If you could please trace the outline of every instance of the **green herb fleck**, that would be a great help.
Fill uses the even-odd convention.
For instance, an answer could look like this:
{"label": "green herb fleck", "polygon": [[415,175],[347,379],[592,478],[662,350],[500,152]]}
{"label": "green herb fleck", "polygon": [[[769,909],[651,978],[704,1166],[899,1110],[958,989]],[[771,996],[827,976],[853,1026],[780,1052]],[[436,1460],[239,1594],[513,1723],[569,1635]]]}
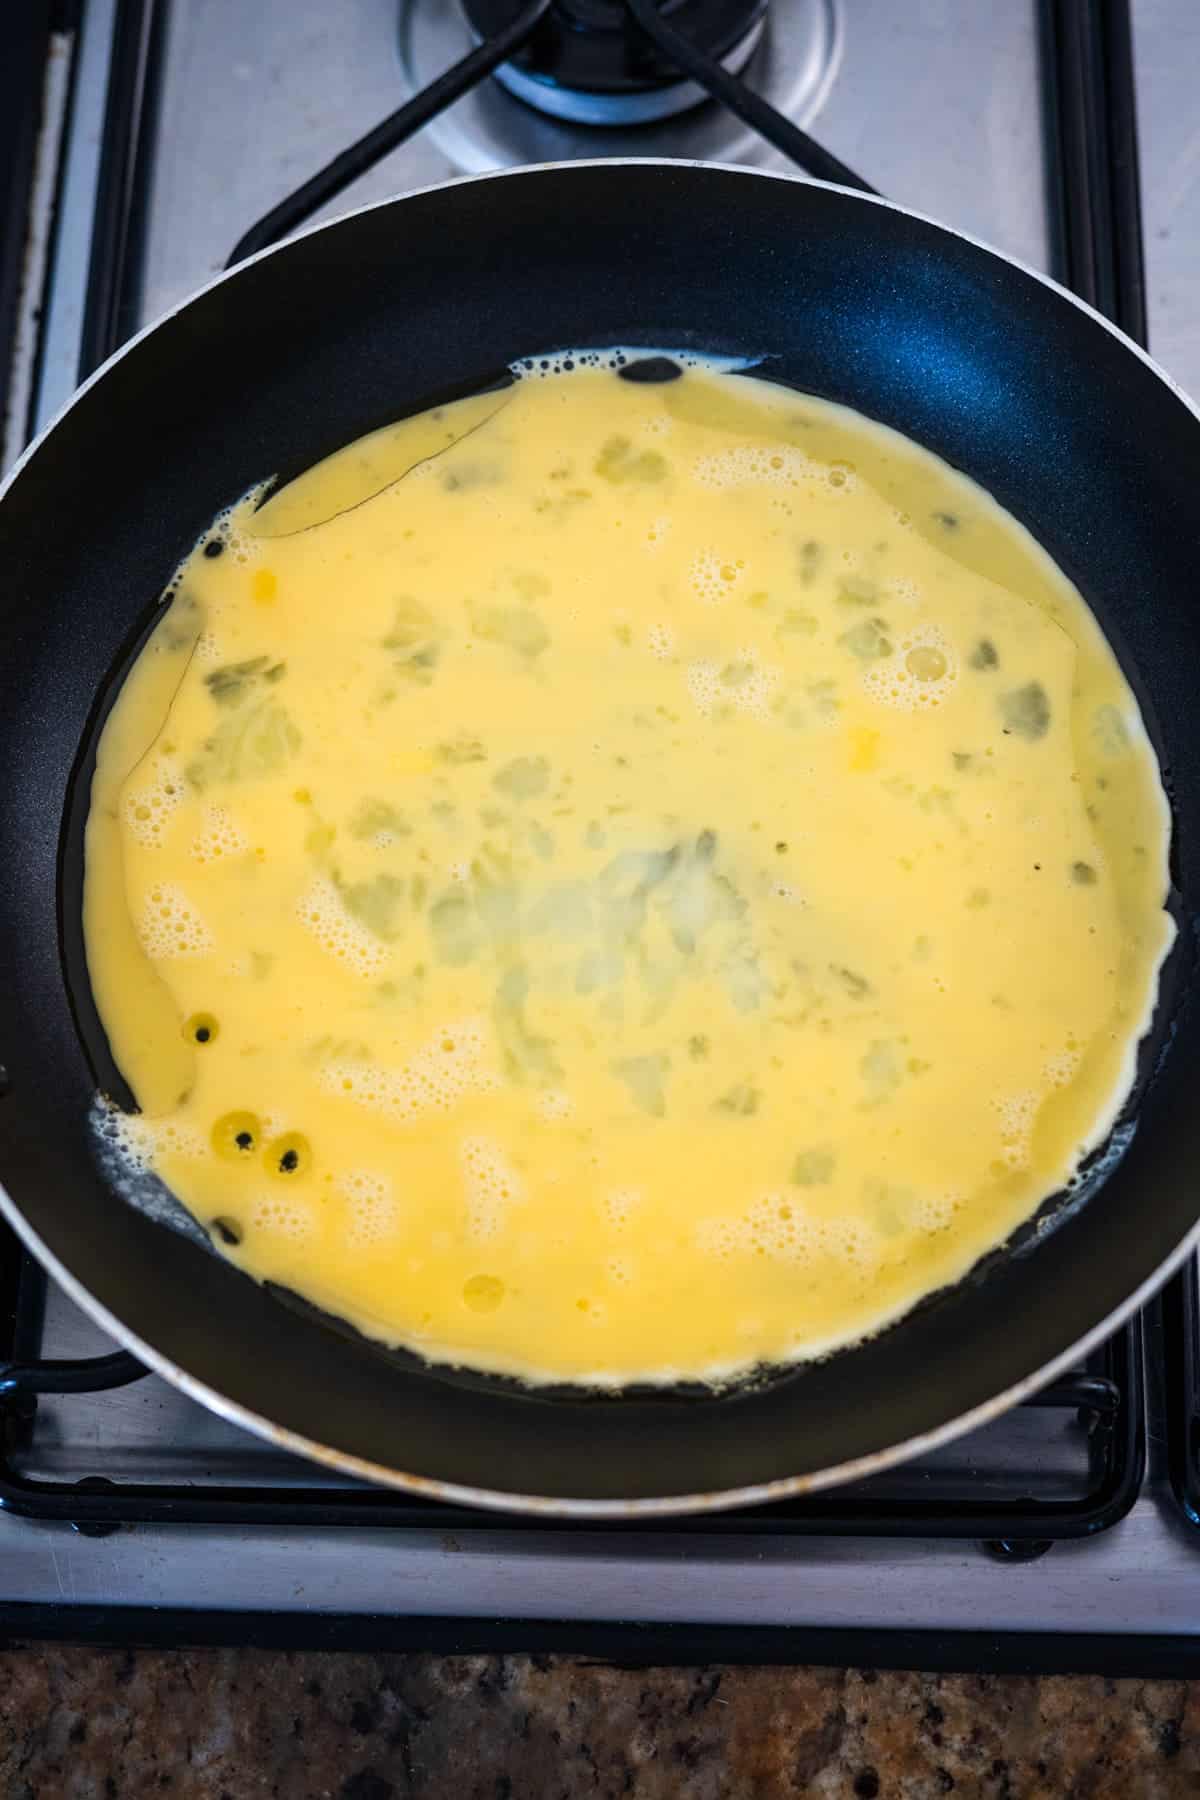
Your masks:
{"label": "green herb fleck", "polygon": [[794,1185],[809,1187],[828,1184],[832,1178],[836,1160],[833,1151],[822,1148],[813,1148],[801,1152],[796,1156],[791,1173],[791,1180]]}
{"label": "green herb fleck", "polygon": [[875,582],[867,578],[855,575],[839,577],[836,586],[838,603],[847,606],[867,606],[872,604],[878,599],[878,587]]}
{"label": "green herb fleck", "polygon": [[382,640],[382,647],[395,654],[396,671],[414,685],[427,686],[431,684],[441,653],[437,623],[430,610],[414,597],[406,595],[397,600],[393,624]]}
{"label": "green herb fleck", "polygon": [[458,767],[486,761],[488,753],[481,740],[460,732],[454,739],[446,741],[436,746],[435,755],[438,762],[454,767]]}
{"label": "green herb fleck", "polygon": [[550,783],[550,765],[545,757],[519,757],[501,768],[492,778],[493,786],[514,800],[521,801],[536,798],[545,792]]}
{"label": "green herb fleck", "polygon": [[635,451],[629,439],[618,435],[607,439],[594,465],[596,474],[604,479],[617,484],[628,482],[654,483],[662,480],[667,475],[667,461],[659,452],[651,450]]}
{"label": "green herb fleck", "polygon": [[1129,740],[1127,728],[1119,710],[1115,705],[1107,704],[1097,709],[1093,719],[1093,734],[1098,746],[1103,754],[1110,757],[1117,757],[1127,748]]}
{"label": "green herb fleck", "polygon": [[361,801],[348,821],[348,828],[351,836],[360,841],[386,834],[397,836],[409,835],[410,829],[401,813],[394,807],[382,799],[367,797]]}
{"label": "green herb fleck", "polygon": [[864,661],[875,660],[892,655],[893,646],[887,635],[888,627],[884,619],[873,617],[856,625],[841,635],[838,640],[850,653]]}
{"label": "green herb fleck", "polygon": [[757,1114],[762,1092],[747,1082],[737,1084],[715,1102],[715,1109],[737,1117],[749,1117]]}
{"label": "green herb fleck", "polygon": [[850,969],[841,966],[831,965],[831,971],[840,981],[848,994],[855,999],[861,999],[871,993],[871,985],[868,980]]}
{"label": "green herb fleck", "polygon": [[205,683],[216,703],[224,707],[235,707],[248,699],[259,678],[274,684],[286,673],[286,665],[282,662],[271,664],[269,656],[262,655],[236,664],[225,665],[210,672],[205,677]]}
{"label": "green herb fleck", "polygon": [[1033,681],[1020,688],[1009,691],[999,696],[999,705],[1006,733],[1014,733],[1031,742],[1039,740],[1048,732],[1051,716],[1049,700],[1041,683]]}
{"label": "green herb fleck", "polygon": [[506,971],[497,988],[493,1009],[493,1017],[506,1071],[513,1081],[547,1083],[560,1079],[562,1072],[549,1039],[538,1035],[531,1029],[526,1014],[526,1006],[531,985],[529,974],[524,964],[515,964]]}
{"label": "green herb fleck", "polygon": [[803,585],[811,585],[815,579],[823,556],[821,544],[809,539],[799,546],[799,568],[800,580]]}
{"label": "green herb fleck", "polygon": [[407,901],[407,883],[385,871],[368,880],[352,884],[338,883],[339,891],[347,911],[379,938],[390,941],[400,930],[400,915]]}
{"label": "green herb fleck", "polygon": [[221,722],[213,736],[206,740],[201,754],[188,764],[185,773],[192,786],[201,792],[213,782],[259,778],[278,773],[284,768],[301,743],[301,735],[285,711],[276,702],[265,699],[252,706],[239,706]]}
{"label": "green herb fleck", "polygon": [[666,1111],[665,1076],[669,1067],[668,1059],[661,1055],[649,1055],[616,1062],[612,1071],[624,1081],[636,1105],[650,1116],[663,1117]]}
{"label": "green herb fleck", "polygon": [[472,608],[472,624],[477,635],[484,640],[504,645],[526,660],[532,661],[546,649],[550,642],[550,635],[539,615],[531,609],[518,606],[478,607]]}

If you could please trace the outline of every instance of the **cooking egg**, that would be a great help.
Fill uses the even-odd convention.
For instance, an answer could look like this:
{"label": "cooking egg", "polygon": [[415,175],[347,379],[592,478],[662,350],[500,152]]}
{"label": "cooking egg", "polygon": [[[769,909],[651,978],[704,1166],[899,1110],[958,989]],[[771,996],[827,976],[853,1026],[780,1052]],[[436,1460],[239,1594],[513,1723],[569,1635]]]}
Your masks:
{"label": "cooking egg", "polygon": [[172,581],[173,601],[122,685],[100,744],[86,844],[85,931],[96,1002],[141,1114],[114,1133],[140,1182],[152,1167],[235,1264],[422,1355],[541,1382],[730,1381],[759,1366],[813,1357],[877,1331],[1009,1236],[1104,1141],[1129,1091],[1173,927],[1166,909],[1169,814],[1135,695],[1085,601],[1018,523],[972,483],[908,440],[845,409],[694,358],[664,384],[623,380],[619,359],[593,355],[522,373],[509,388],[434,410],[350,445],[265,502],[261,487],[216,520]]}

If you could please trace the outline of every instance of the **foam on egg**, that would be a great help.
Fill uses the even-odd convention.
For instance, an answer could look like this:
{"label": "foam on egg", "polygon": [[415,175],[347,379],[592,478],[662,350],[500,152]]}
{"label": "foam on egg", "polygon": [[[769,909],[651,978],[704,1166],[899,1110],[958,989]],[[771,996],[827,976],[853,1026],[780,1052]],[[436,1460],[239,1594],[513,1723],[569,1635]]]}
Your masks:
{"label": "foam on egg", "polygon": [[488,1059],[489,1042],[485,1024],[476,1018],[452,1023],[432,1033],[429,1039],[399,1067],[387,1067],[373,1062],[334,1060],[321,1069],[320,1082],[325,1090],[399,1122],[409,1123],[427,1114],[447,1113],[469,1093],[491,1091],[498,1083]]}
{"label": "foam on egg", "polygon": [[387,960],[387,950],[378,938],[348,913],[334,884],[327,877],[319,876],[310,886],[297,906],[298,916],[323,949],[359,977],[366,979],[378,973]]}
{"label": "foam on egg", "polygon": [[892,655],[872,662],[863,673],[863,684],[868,694],[878,702],[898,710],[914,712],[940,705],[953,691],[959,680],[958,659],[950,640],[937,624],[928,621],[905,633]]}
{"label": "foam on egg", "polygon": [[882,591],[885,597],[908,606],[916,606],[922,598],[922,590],[916,582],[906,577],[889,577],[883,583]]}
{"label": "foam on egg", "polygon": [[198,1130],[186,1121],[169,1117],[155,1118],[142,1114],[125,1114],[113,1106],[105,1111],[102,1129],[114,1149],[132,1170],[144,1171],[153,1168],[156,1158],[165,1155],[198,1158],[204,1156],[206,1147]]}
{"label": "foam on egg", "polygon": [[165,839],[168,822],[187,798],[187,786],[182,768],[175,757],[159,753],[152,757],[137,786],[126,792],[122,807],[123,821],[138,843],[155,848],[161,847]]}
{"label": "foam on egg", "polygon": [[703,550],[694,555],[688,566],[688,576],[693,592],[700,601],[707,605],[717,605],[729,596],[744,574],[744,560],[720,556],[712,550]]}
{"label": "foam on egg", "polygon": [[908,1221],[915,1230],[928,1235],[934,1235],[949,1229],[964,1206],[963,1194],[955,1190],[938,1191],[926,1189],[913,1195],[908,1211]]}
{"label": "foam on egg", "polygon": [[703,369],[707,371],[727,373],[750,368],[754,359],[732,356],[716,356],[691,350],[644,346],[616,345],[603,348],[562,349],[542,355],[519,358],[509,365],[510,371],[517,380],[546,380],[579,370],[619,372],[629,365],[648,360],[667,359],[681,369]]}
{"label": "foam on egg", "polygon": [[993,1106],[1000,1119],[1001,1160],[1011,1169],[1018,1170],[1026,1167],[1029,1161],[1033,1132],[1041,1097],[1030,1090],[993,1099]]}
{"label": "foam on egg", "polygon": [[810,1263],[822,1257],[868,1269],[878,1260],[878,1236],[864,1217],[825,1217],[808,1208],[792,1189],[764,1192],[739,1213],[700,1221],[695,1233],[696,1246],[704,1253],[725,1261],[738,1256],[754,1256],[791,1263]]}
{"label": "foam on egg", "polygon": [[192,841],[191,854],[199,863],[208,863],[243,852],[249,847],[248,841],[227,808],[212,804],[204,809],[200,829]]}
{"label": "foam on egg", "polygon": [[509,1208],[523,1197],[523,1183],[498,1143],[482,1135],[471,1135],[460,1140],[459,1153],[465,1200],[467,1232],[475,1242],[485,1242],[498,1236],[504,1224]]}
{"label": "foam on egg", "polygon": [[601,1198],[601,1208],[610,1225],[617,1230],[624,1229],[643,1202],[643,1197],[639,1190],[632,1188],[618,1188],[607,1191]]}
{"label": "foam on egg", "polygon": [[392,1181],[385,1175],[369,1169],[354,1169],[339,1176],[335,1183],[336,1191],[346,1204],[347,1222],[346,1231],[347,1243],[356,1248],[365,1248],[388,1241],[394,1236],[399,1218],[399,1208]]}
{"label": "foam on egg", "polygon": [[704,716],[710,715],[720,696],[721,691],[718,668],[714,663],[699,659],[688,666],[685,677],[688,692],[698,711]]}
{"label": "foam on egg", "polygon": [[155,1221],[165,1225],[194,1242],[209,1248],[208,1233],[156,1174],[153,1160],[163,1146],[173,1149],[176,1154],[201,1157],[205,1146],[188,1129],[184,1120],[150,1119],[141,1114],[127,1114],[103,1096],[97,1096],[88,1117],[98,1164],[115,1192],[126,1202]]}
{"label": "foam on egg", "polygon": [[213,937],[207,923],[182,888],[176,884],[161,882],[152,887],[146,896],[138,922],[138,934],[147,954],[156,961],[204,956],[213,949]]}
{"label": "foam on egg", "polygon": [[774,443],[761,445],[742,445],[730,447],[698,458],[692,465],[693,477],[700,486],[717,491],[753,484],[796,488],[810,473],[812,465],[804,454],[792,446]]}
{"label": "foam on egg", "polygon": [[728,664],[720,665],[708,660],[698,660],[689,664],[685,672],[685,681],[689,695],[701,715],[707,717],[719,709],[728,709],[740,714],[769,718],[771,702],[779,685],[779,670],[762,662],[755,646],[742,646]]}
{"label": "foam on egg", "polygon": [[1081,1056],[1077,1049],[1067,1048],[1049,1058],[1045,1065],[1045,1076],[1052,1086],[1065,1088],[1070,1085],[1080,1066]]}
{"label": "foam on egg", "polygon": [[538,1095],[537,1109],[542,1118],[548,1121],[556,1121],[568,1118],[573,1110],[570,1095],[559,1089],[546,1089]]}
{"label": "foam on egg", "polygon": [[843,464],[835,463],[828,466],[818,466],[814,468],[812,479],[815,485],[819,486],[825,491],[836,496],[848,497],[856,492],[859,484],[857,473]]}
{"label": "foam on egg", "polygon": [[302,1245],[315,1236],[316,1226],[315,1208],[311,1202],[292,1193],[283,1193],[273,1189],[260,1191],[250,1199],[247,1215],[251,1230],[272,1234]]}

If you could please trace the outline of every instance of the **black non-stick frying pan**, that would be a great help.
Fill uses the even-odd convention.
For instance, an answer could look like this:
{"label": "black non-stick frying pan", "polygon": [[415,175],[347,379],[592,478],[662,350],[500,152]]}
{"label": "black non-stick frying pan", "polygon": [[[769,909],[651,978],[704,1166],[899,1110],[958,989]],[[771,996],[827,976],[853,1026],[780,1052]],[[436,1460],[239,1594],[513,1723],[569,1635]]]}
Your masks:
{"label": "black non-stick frying pan", "polygon": [[[0,491],[0,1051],[0,1200],[9,1219],[77,1301],[156,1369],[229,1418],[349,1472],[474,1503],[601,1515],[744,1504],[863,1473],[990,1416],[1078,1356],[1145,1298],[1191,1244],[1200,1203],[1200,1109],[1194,1092],[1200,1025],[1190,994],[1200,886],[1200,417],[1146,356],[1063,290],[973,242],[888,204],[792,178],[670,162],[606,162],[520,171],[452,184],[355,213],[266,253],[219,280],[120,352],[79,394]],[[212,1253],[134,1212],[105,1187],[86,1124],[95,1088],[117,1083],[89,994],[79,923],[83,820],[96,726],[178,560],[218,509],[271,471],[286,480],[337,447],[395,418],[493,382],[513,360],[560,348],[617,345],[692,348],[759,358],[758,374],[847,404],[901,430],[975,478],[1032,531],[1093,605],[1139,696],[1165,771],[1174,811],[1173,871],[1180,931],[1134,1097],[1110,1154],[1088,1183],[973,1273],[870,1342],[733,1395],[531,1393],[389,1353],[246,1278]]]}

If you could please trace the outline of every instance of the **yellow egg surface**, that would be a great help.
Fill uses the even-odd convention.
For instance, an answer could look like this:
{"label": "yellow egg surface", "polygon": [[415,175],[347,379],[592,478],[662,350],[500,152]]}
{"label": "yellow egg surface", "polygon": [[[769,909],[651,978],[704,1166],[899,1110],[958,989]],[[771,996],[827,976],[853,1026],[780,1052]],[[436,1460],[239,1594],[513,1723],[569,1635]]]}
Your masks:
{"label": "yellow egg surface", "polygon": [[1168,944],[1168,804],[1134,696],[1083,598],[1020,526],[976,486],[906,439],[845,409],[698,361],[662,384],[623,380],[613,358],[596,357],[406,421],[349,446],[264,502],[257,491],[220,518],[179,570],[170,605],[123,683],[101,739],[87,832],[84,920],[92,985],[115,1056],[142,1110],[119,1126],[129,1159],[154,1169],[234,1263],[423,1356],[544,1382],[712,1381],[827,1352],[876,1331],[1001,1242],[1103,1142],[1129,1090]]}

